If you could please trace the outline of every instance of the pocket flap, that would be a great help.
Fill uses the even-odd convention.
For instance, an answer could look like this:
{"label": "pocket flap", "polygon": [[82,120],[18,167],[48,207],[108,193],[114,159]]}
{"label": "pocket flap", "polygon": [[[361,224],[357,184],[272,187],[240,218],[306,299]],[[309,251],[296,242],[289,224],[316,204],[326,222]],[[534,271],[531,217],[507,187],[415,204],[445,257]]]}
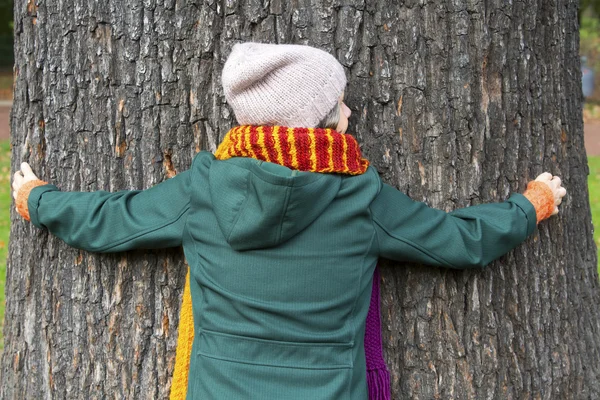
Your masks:
{"label": "pocket flap", "polygon": [[312,343],[279,341],[260,339],[201,330],[197,338],[197,348],[200,355],[223,360],[240,362],[259,365],[309,369],[345,369],[353,367],[352,354],[353,343]]}

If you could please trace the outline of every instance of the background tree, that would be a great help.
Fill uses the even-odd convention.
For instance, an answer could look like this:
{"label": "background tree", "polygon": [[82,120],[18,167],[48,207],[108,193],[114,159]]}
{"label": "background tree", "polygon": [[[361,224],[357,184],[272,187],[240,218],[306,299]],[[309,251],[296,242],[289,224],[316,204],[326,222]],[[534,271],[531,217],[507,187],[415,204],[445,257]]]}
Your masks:
{"label": "background tree", "polygon": [[[335,54],[347,70],[349,81],[346,97],[354,113],[350,130],[360,138],[364,151],[385,180],[416,199],[445,210],[507,198],[510,192],[523,191],[527,181],[546,169],[562,177],[569,194],[559,217],[545,223],[525,244],[484,270],[457,271],[413,265],[386,265],[383,271],[382,303],[387,360],[392,371],[394,398],[443,398],[599,398],[600,295],[586,181],[587,169],[581,118],[581,80],[578,55],[577,0],[525,1],[416,0],[392,1],[331,0],[311,1],[205,0],[32,0],[15,4],[16,87],[12,119],[13,165],[27,159],[41,176],[66,190],[128,189],[149,187],[188,167],[199,149],[213,150],[235,121],[221,93],[220,70],[233,44],[240,41],[303,43],[321,47]],[[103,255],[80,252],[22,221],[14,212],[8,269],[5,348],[1,364],[0,397],[88,398],[167,399],[174,360],[179,301],[186,268],[179,250]]]}
{"label": "background tree", "polygon": [[14,61],[13,52],[13,23],[12,25],[13,17],[12,13],[13,7],[13,0],[0,0],[0,72],[11,67]]}

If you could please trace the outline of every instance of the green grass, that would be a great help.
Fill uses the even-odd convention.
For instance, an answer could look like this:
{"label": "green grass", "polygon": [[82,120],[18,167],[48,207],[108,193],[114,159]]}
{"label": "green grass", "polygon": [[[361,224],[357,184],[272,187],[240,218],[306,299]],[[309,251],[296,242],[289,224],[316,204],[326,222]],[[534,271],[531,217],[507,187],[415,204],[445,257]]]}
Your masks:
{"label": "green grass", "polygon": [[[598,228],[600,225],[600,156],[588,156],[589,170],[588,183],[589,189],[590,203],[592,215],[592,221],[594,221],[594,240],[598,248],[600,248],[600,229]],[[599,255],[598,270],[600,274],[600,257]]]}
{"label": "green grass", "polygon": [[3,327],[5,304],[5,291],[6,263],[8,248],[8,244],[10,228],[10,211],[11,201],[10,178],[10,140],[4,140],[0,142],[0,210],[5,210],[0,216],[0,352],[3,348]]}
{"label": "green grass", "polygon": [[[591,14],[587,13],[582,16],[581,20],[580,33],[580,40],[586,44],[590,41],[596,42],[600,37],[600,19]],[[598,43],[593,43],[596,45]]]}

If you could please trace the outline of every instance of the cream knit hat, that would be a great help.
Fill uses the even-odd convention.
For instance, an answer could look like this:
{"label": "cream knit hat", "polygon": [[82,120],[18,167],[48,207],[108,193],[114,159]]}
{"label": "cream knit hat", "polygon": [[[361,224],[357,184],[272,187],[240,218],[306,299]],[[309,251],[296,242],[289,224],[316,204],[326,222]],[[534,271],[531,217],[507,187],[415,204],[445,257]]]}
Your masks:
{"label": "cream knit hat", "polygon": [[243,43],[234,45],[231,53],[224,66],[222,74],[222,83],[226,99],[233,109],[239,125],[282,125],[290,127],[315,127],[335,106],[346,85],[346,79],[343,67],[333,56],[326,52],[312,47],[300,45],[286,45],[251,43]]}

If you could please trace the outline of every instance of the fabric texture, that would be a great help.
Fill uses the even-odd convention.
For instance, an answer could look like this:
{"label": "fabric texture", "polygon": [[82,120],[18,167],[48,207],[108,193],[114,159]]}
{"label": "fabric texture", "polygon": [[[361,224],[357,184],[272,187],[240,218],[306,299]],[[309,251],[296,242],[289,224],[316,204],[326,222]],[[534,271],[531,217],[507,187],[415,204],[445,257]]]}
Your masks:
{"label": "fabric texture", "polygon": [[524,193],[524,195],[533,205],[536,211],[537,223],[550,217],[554,211],[555,205],[554,196],[551,189],[546,183],[538,181],[532,181],[528,183],[527,189]]}
{"label": "fabric texture", "polygon": [[285,166],[294,170],[324,173],[337,173],[353,175],[362,174],[367,170],[369,163],[362,155],[357,141],[353,136],[336,132],[331,129],[307,128],[292,128],[280,126],[238,126],[229,131],[215,153],[215,157],[220,160],[226,160],[232,157],[248,157]]}
{"label": "fabric texture", "polygon": [[222,83],[226,99],[233,109],[238,123],[242,125],[272,125],[279,124],[291,127],[315,127],[337,103],[346,86],[346,79],[344,69],[337,59],[327,52],[309,46],[251,43],[241,43],[234,46],[224,66],[222,73]]}
{"label": "fabric texture", "polygon": [[17,194],[16,205],[16,210],[25,220],[30,221],[30,217],[28,205],[28,201],[29,195],[32,189],[39,186],[47,185],[48,183],[44,181],[40,180],[33,180],[27,182],[22,185]]}
{"label": "fabric texture", "polygon": [[377,267],[374,272],[373,285],[369,309],[367,316],[365,331],[365,352],[367,372],[367,381],[370,400],[391,400],[390,374],[384,361],[382,350],[382,339],[380,309],[380,292],[379,288],[380,282],[380,275]]}
{"label": "fabric texture", "polygon": [[37,186],[29,193],[28,206],[32,224],[45,228],[71,246],[89,251],[113,252],[133,249],[182,246],[190,268],[190,284],[194,329],[187,392],[188,400],[284,398],[288,400],[325,399],[363,400],[368,398],[367,369],[365,355],[365,326],[372,294],[374,272],[379,258],[463,269],[482,267],[514,248],[536,229],[536,212],[531,202],[521,194],[513,194],[505,202],[473,206],[448,213],[415,201],[382,181],[372,166],[360,175],[324,174],[304,172],[246,157],[233,157],[222,162],[204,150],[196,156],[190,169],[151,188],[137,191],[105,192],[62,192],[52,185]]}

